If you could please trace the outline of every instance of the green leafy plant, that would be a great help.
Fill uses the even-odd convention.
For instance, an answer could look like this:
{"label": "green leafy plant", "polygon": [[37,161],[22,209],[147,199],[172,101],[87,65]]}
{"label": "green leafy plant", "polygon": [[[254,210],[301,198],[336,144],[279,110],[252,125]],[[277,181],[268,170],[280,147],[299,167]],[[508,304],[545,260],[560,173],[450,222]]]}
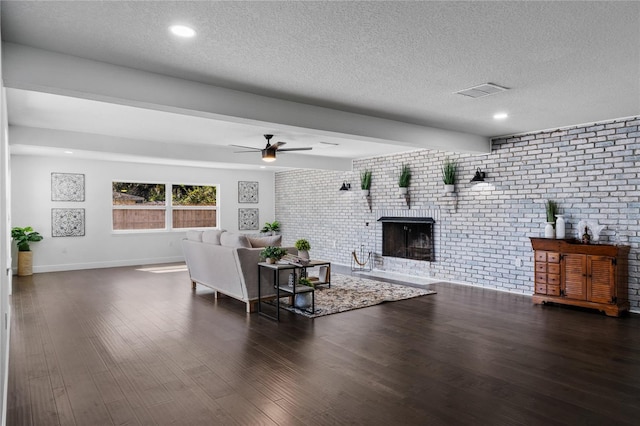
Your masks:
{"label": "green leafy plant", "polygon": [[547,222],[554,223],[555,223],[556,219],[556,215],[558,211],[558,207],[556,202],[552,200],[547,200],[546,203],[546,210]]}
{"label": "green leafy plant", "polygon": [[22,228],[18,227],[13,227],[11,233],[11,235],[14,241],[16,241],[17,245],[19,251],[30,251],[29,242],[36,242],[41,241],[44,237],[30,227],[26,227]]}
{"label": "green leafy plant", "polygon": [[307,251],[310,250],[311,247],[309,242],[305,239],[299,239],[294,244],[296,249],[300,251],[301,250]]}
{"label": "green leafy plant", "polygon": [[444,185],[453,185],[455,184],[457,169],[457,165],[456,161],[446,157],[443,164],[442,169],[442,177]]}
{"label": "green leafy plant", "polygon": [[312,287],[316,286],[314,284],[314,283],[307,278],[305,277],[300,277],[298,280],[298,284],[307,286]]}
{"label": "green leafy plant", "polygon": [[266,232],[278,232],[280,229],[280,224],[278,221],[274,221],[270,223],[266,222],[264,226],[261,230],[261,232],[265,233]]}
{"label": "green leafy plant", "polygon": [[405,188],[409,187],[410,182],[411,178],[411,172],[410,168],[408,164],[403,164],[402,167],[398,182],[399,187]]}
{"label": "green leafy plant", "polygon": [[372,176],[372,172],[369,170],[363,170],[360,175],[361,189],[364,190],[370,190]]}
{"label": "green leafy plant", "polygon": [[281,259],[286,253],[287,255],[287,251],[285,248],[272,246],[268,246],[262,249],[260,253],[260,257],[264,259],[271,258],[277,260]]}

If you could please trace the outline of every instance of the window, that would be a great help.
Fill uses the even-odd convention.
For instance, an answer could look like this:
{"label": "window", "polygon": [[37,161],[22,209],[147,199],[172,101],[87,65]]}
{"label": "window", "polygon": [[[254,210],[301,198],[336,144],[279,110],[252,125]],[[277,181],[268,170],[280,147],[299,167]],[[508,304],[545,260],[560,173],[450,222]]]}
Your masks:
{"label": "window", "polygon": [[217,186],[211,186],[125,182],[112,182],[112,220],[113,230],[164,230],[193,228],[216,227],[218,222],[217,213]]}

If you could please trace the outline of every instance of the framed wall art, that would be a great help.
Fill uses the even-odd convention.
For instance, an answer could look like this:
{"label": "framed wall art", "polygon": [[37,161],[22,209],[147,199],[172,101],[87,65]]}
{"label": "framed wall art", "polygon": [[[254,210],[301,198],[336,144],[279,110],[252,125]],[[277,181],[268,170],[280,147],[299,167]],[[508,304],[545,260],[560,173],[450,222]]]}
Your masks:
{"label": "framed wall art", "polygon": [[258,193],[259,189],[259,182],[247,181],[238,181],[238,203],[258,203],[259,201]]}
{"label": "framed wall art", "polygon": [[259,226],[259,209],[255,208],[238,208],[238,230],[257,230]]}
{"label": "framed wall art", "polygon": [[76,237],[85,235],[85,208],[52,208],[52,237]]}
{"label": "framed wall art", "polygon": [[62,201],[81,202],[85,201],[85,174],[59,173],[53,172],[51,175],[51,201]]}

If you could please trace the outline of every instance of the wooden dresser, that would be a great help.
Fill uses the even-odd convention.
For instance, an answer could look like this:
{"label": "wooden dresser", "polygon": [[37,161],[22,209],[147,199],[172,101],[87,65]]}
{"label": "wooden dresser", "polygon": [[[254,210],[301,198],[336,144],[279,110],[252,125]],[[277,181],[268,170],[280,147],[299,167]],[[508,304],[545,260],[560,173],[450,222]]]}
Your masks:
{"label": "wooden dresser", "polygon": [[537,304],[550,302],[596,309],[603,311],[610,316],[618,316],[629,309],[628,292],[628,261],[629,247],[600,244],[582,244],[576,239],[562,239],[530,238],[534,252],[534,289],[533,302]]}

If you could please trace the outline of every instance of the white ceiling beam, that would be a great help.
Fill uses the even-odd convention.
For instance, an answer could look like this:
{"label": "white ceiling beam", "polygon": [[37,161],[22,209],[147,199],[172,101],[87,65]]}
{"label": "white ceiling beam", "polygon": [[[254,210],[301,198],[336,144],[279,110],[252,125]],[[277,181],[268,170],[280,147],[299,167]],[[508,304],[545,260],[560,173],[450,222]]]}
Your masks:
{"label": "white ceiling beam", "polygon": [[390,120],[257,95],[90,60],[10,43],[3,43],[4,83],[6,87],[43,92],[208,118],[225,121],[263,126],[275,124],[284,130],[299,131],[333,137],[347,138],[378,143],[390,143],[418,149],[432,149],[476,153],[490,153],[490,141],[487,137]]}
{"label": "white ceiling beam", "polygon": [[350,159],[305,155],[290,153],[279,153],[275,163],[266,163],[261,160],[260,152],[246,154],[241,156],[234,154],[235,148],[216,146],[190,145],[138,140],[110,136],[67,131],[18,126],[9,126],[9,136],[11,155],[32,155],[42,153],[42,147],[48,155],[65,156],[64,151],[71,150],[76,157],[129,162],[237,169],[257,169],[261,166],[266,166],[268,170],[275,170],[297,168],[341,171],[352,171],[352,163]]}

